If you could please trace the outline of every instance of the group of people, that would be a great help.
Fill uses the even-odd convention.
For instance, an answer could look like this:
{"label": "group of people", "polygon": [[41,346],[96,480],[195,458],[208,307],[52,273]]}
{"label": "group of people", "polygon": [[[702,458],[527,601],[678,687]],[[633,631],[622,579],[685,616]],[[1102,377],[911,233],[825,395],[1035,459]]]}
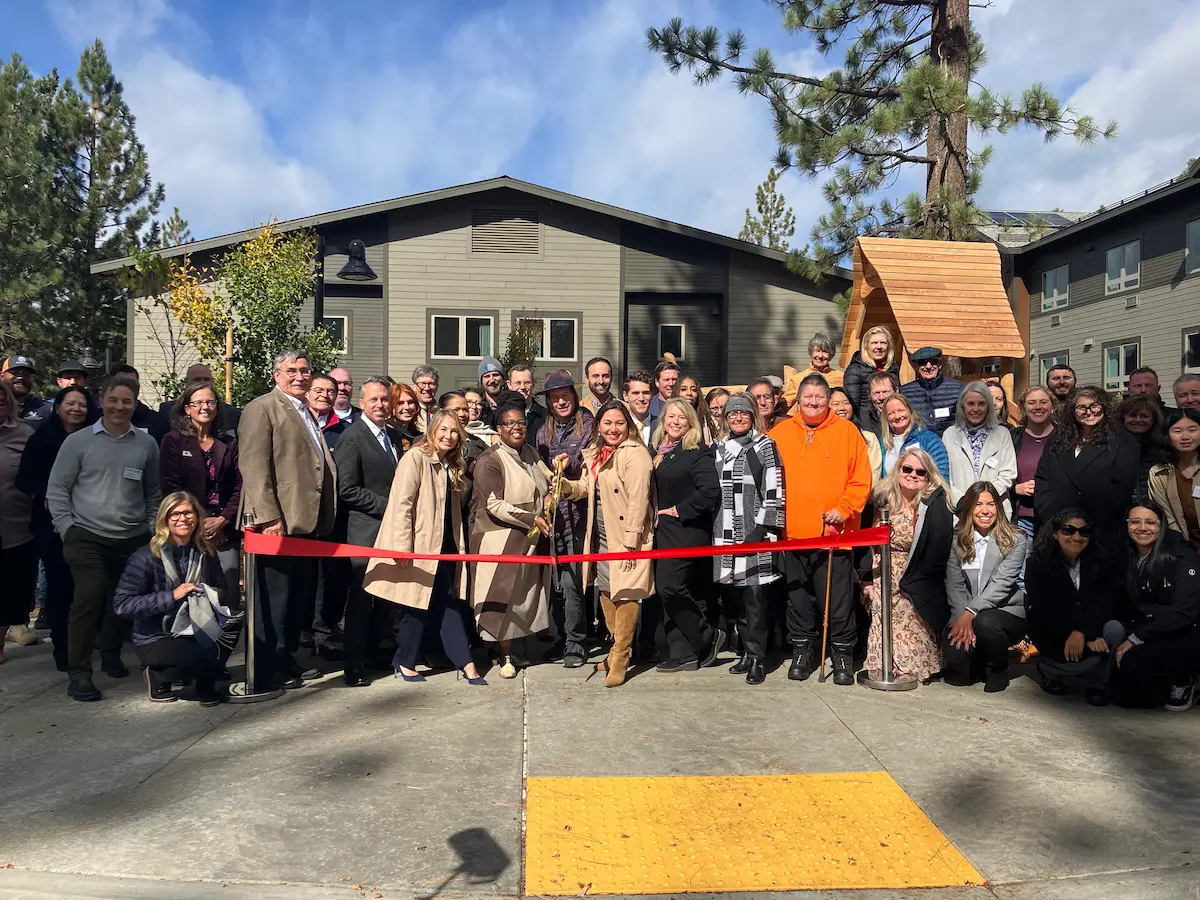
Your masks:
{"label": "group of people", "polygon": [[[419,365],[406,385],[381,375],[355,388],[345,369],[313,374],[302,352],[281,353],[273,366],[274,389],[239,411],[218,398],[207,367],[193,366],[181,396],[154,412],[140,402],[137,371],[120,366],[94,400],[84,383],[64,383],[52,403],[34,402],[31,360],[10,357],[0,389],[0,448],[15,475],[0,477],[0,557],[19,590],[7,593],[0,628],[27,629],[39,559],[46,574],[45,612],[56,659],[74,699],[99,700],[91,666],[95,648],[106,676],[128,676],[120,651],[130,627],[151,700],[175,700],[174,683],[191,683],[200,702],[220,702],[221,657],[196,633],[173,626],[181,606],[208,597],[223,616],[238,608],[242,533],[312,538],[444,559],[257,557],[255,689],[295,689],[321,674],[297,659],[302,644],[342,662],[345,684],[365,688],[380,669],[412,683],[443,666],[484,685],[483,660],[508,679],[533,658],[577,668],[607,648],[596,669],[610,688],[623,684],[635,659],[670,674],[697,670],[733,651],[732,673],[755,685],[765,680],[771,649],[791,648],[787,678],[804,681],[829,658],[835,684],[852,684],[857,662],[882,667],[882,602],[891,602],[893,666],[907,677],[1002,690],[1008,685],[1010,649],[1026,639],[1037,646],[1041,687],[1054,694],[1080,683],[1089,702],[1164,703],[1189,709],[1200,664],[1200,465],[1200,376],[1175,383],[1176,410],[1162,403],[1153,371],[1138,370],[1120,407],[1060,365],[1011,405],[1000,384],[949,378],[939,348],[921,347],[908,356],[917,377],[901,385],[892,334],[869,328],[845,372],[833,368],[834,342],[820,333],[809,342],[810,365],[790,379],[756,377],[741,391],[702,388],[671,359],[616,382],[608,359],[589,359],[580,382],[562,368],[548,373],[537,391],[532,370],[483,358],[475,387],[441,392],[437,369]],[[575,563],[460,562],[461,553],[521,557],[733,546],[827,537],[876,523],[888,511],[891,596],[884,598],[878,551],[801,549]]]}

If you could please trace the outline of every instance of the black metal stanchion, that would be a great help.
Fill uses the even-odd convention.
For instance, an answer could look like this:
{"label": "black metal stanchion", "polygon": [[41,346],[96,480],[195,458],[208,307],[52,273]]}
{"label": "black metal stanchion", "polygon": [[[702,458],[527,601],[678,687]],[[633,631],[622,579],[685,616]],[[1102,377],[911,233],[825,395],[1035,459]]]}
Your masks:
{"label": "black metal stanchion", "polygon": [[[904,691],[916,688],[917,680],[912,676],[895,673],[892,640],[892,605],[891,550],[890,540],[881,546],[880,583],[881,621],[881,670],[862,670],[858,676],[859,683],[876,690],[887,691]],[[886,526],[890,524],[889,510],[885,507],[881,511],[880,524]]]}
{"label": "black metal stanchion", "polygon": [[251,703],[278,698],[284,693],[282,689],[257,689],[254,683],[255,659],[255,638],[258,588],[256,554],[246,553],[244,570],[245,588],[245,628],[244,632],[246,644],[245,657],[245,682],[231,684],[228,699],[232,703]]}

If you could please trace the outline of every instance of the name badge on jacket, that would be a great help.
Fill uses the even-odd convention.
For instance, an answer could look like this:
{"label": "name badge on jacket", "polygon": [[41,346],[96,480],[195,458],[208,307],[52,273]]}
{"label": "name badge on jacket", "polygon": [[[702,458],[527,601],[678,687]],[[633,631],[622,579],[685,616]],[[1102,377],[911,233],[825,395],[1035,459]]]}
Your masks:
{"label": "name badge on jacket", "polygon": [[1192,493],[1192,498],[1200,499],[1200,485],[1196,486],[1193,486]]}
{"label": "name badge on jacket", "polygon": [[143,470],[141,469],[130,467],[125,467],[123,470],[123,478],[136,481],[141,481],[143,476]]}
{"label": "name badge on jacket", "polygon": [[192,453],[188,450],[184,449],[186,450],[182,450],[181,455],[183,457],[190,458],[194,458]]}
{"label": "name badge on jacket", "polygon": [[947,407],[941,408],[936,408],[934,412],[935,418],[945,418],[951,416],[951,408]]}

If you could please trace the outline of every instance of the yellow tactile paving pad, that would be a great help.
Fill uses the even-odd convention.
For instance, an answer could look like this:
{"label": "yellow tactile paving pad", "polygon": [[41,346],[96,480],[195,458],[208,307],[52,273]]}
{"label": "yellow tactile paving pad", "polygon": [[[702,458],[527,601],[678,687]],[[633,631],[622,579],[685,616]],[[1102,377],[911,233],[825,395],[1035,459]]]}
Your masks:
{"label": "yellow tactile paving pad", "polygon": [[526,865],[527,895],[636,894],[698,892],[937,887],[986,883],[980,874],[886,772],[764,776],[625,778],[528,778]]}

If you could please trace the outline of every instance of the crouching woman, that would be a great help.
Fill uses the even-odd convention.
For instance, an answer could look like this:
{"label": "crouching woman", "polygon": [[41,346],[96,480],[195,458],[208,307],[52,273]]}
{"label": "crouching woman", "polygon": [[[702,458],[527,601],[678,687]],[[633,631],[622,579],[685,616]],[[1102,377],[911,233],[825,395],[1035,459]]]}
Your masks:
{"label": "crouching woman", "polygon": [[[201,706],[215,706],[223,700],[216,690],[216,681],[225,675],[221,653],[230,649],[237,630],[227,630],[228,623],[241,621],[228,615],[228,610],[215,605],[227,587],[216,549],[201,527],[205,508],[190,493],[179,491],[166,496],[158,508],[154,534],[149,545],[136,551],[129,559],[114,594],[113,607],[116,614],[133,620],[133,645],[143,667],[150,701],[167,702],[177,699],[171,688],[173,682],[195,683],[195,695]],[[191,617],[190,633],[172,633],[180,610],[194,592],[208,596],[213,613],[202,620],[198,615]]]}
{"label": "crouching woman", "polygon": [[[587,500],[586,551],[596,553],[642,551],[653,549],[654,517],[650,488],[652,460],[627,409],[620,401],[610,400],[597,410],[594,438],[583,454],[584,462],[581,479],[563,481],[563,492],[573,500]],[[654,591],[652,559],[584,563],[583,584],[596,589],[608,629],[614,638],[609,657],[596,668],[606,673],[605,685],[612,688],[624,683],[631,656],[640,603]]]}

